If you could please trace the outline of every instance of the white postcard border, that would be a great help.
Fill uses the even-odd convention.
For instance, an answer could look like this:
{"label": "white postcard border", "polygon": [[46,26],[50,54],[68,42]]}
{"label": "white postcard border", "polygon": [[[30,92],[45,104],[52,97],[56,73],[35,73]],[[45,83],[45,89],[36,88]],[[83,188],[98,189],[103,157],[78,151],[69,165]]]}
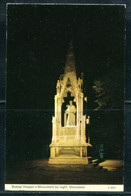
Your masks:
{"label": "white postcard border", "polygon": [[124,186],[123,184],[119,185],[110,184],[108,185],[103,185],[105,184],[99,185],[77,185],[79,184],[73,185],[68,185],[50,184],[18,184],[5,184],[5,191],[87,191],[95,191],[93,192],[99,191],[118,192],[123,192],[124,190]]}

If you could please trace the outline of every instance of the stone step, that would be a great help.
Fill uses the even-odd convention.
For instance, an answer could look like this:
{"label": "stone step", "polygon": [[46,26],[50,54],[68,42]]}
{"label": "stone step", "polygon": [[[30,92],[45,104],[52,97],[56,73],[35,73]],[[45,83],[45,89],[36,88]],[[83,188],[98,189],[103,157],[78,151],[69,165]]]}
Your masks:
{"label": "stone step", "polygon": [[82,165],[80,164],[85,165],[89,164],[88,163],[88,159],[86,159],[80,158],[82,159],[78,158],[74,158],[64,157],[66,158],[61,158],[49,159],[49,164],[53,164],[56,165],[54,164],[58,165],[62,164],[69,165],[75,164],[78,165]]}

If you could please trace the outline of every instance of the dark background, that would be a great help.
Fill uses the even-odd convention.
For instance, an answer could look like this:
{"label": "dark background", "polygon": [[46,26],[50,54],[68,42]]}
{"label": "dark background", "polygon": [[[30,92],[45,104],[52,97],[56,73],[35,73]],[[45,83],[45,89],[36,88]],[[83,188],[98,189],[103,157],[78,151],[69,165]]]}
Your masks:
{"label": "dark background", "polygon": [[[84,102],[85,113],[91,116],[91,124],[87,126],[87,133],[90,132],[91,142],[93,146],[92,151],[90,148],[90,155],[95,158],[99,156],[100,144],[104,144],[104,152],[105,158],[122,159],[123,155],[124,116],[123,108],[124,106],[124,76],[125,54],[125,10],[124,6],[76,6],[57,6],[25,5],[9,5],[7,13],[7,62],[6,107],[6,161],[37,159],[46,158],[50,155],[48,146],[51,142],[52,126],[51,120],[54,113],[54,96],[56,92],[56,82],[60,75],[64,73],[65,62],[69,44],[72,39],[73,43],[76,63],[76,69],[78,76],[82,71],[84,74],[84,93],[88,98],[88,103]],[[111,101],[102,109],[98,111],[94,110],[97,106],[95,102],[96,94],[92,88],[95,80],[106,80],[109,95]]]}

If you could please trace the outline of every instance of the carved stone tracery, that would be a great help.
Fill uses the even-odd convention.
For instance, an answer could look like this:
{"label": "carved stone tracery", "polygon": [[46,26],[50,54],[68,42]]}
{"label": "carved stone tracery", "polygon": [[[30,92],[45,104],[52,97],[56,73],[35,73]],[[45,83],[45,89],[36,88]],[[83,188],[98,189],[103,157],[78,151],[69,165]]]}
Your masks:
{"label": "carved stone tracery", "polygon": [[[71,44],[71,48],[69,50],[69,54],[67,57],[66,65],[65,70],[65,74],[59,78],[61,79],[57,81],[57,86],[56,84],[57,91],[55,97],[55,112],[54,116],[52,120],[52,142],[50,146],[51,152],[51,156],[49,162],[53,164],[57,164],[57,162],[55,158],[61,158],[61,155],[58,153],[60,152],[67,147],[75,153],[75,156],[79,157],[80,159],[81,164],[86,164],[88,163],[87,154],[87,148],[90,144],[89,145],[86,141],[86,115],[83,115],[83,98],[84,96],[82,90],[83,79],[79,78],[77,79],[76,75],[75,64],[74,56],[72,50],[73,48]],[[72,95],[70,96],[75,98],[72,100],[74,101],[70,100],[67,106],[67,108],[64,114],[64,126],[62,126],[62,106],[64,103],[64,98],[68,96],[67,95],[68,91]],[[86,159],[82,159],[83,156]],[[68,154],[65,155],[68,157]]]}

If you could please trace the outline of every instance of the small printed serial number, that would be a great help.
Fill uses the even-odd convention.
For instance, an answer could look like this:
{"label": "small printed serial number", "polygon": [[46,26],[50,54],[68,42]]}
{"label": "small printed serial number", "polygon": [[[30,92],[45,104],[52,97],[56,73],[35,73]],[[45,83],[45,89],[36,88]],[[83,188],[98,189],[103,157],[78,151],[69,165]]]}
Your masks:
{"label": "small printed serial number", "polygon": [[116,187],[114,186],[108,186],[108,189],[116,189]]}

